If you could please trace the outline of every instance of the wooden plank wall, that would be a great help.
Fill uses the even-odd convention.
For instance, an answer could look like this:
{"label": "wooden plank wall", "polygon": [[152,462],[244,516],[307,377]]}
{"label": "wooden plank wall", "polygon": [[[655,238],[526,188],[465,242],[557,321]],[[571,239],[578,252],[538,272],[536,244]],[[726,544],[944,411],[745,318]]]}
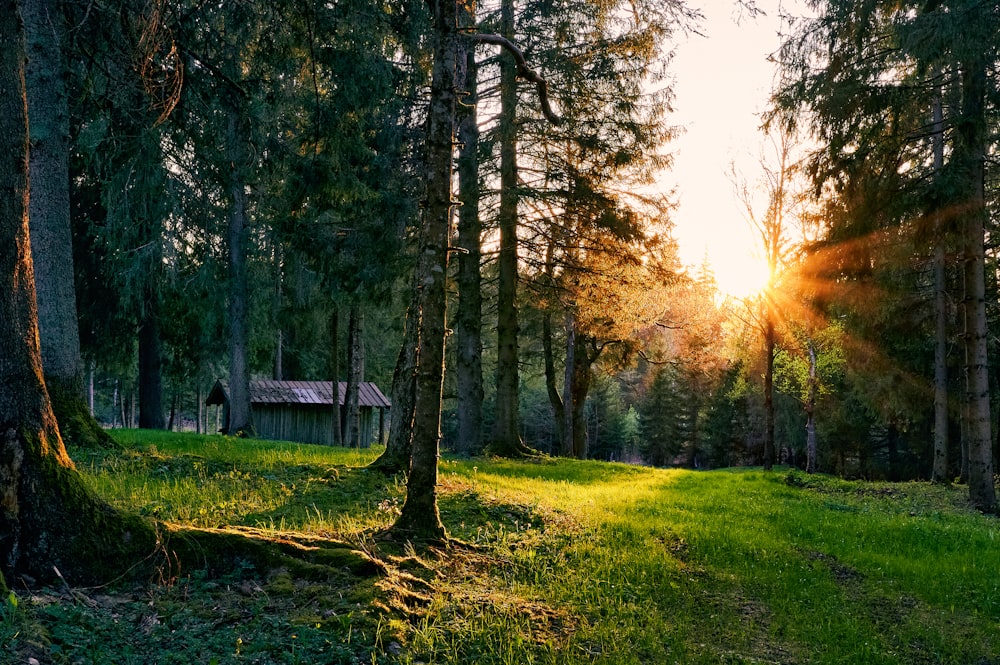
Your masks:
{"label": "wooden plank wall", "polygon": [[[332,428],[332,413],[328,406],[304,405],[256,404],[253,408],[254,425],[258,436],[267,439],[326,445],[332,445],[334,440]],[[368,447],[378,438],[377,425],[372,408],[362,408],[361,415],[361,447]]]}

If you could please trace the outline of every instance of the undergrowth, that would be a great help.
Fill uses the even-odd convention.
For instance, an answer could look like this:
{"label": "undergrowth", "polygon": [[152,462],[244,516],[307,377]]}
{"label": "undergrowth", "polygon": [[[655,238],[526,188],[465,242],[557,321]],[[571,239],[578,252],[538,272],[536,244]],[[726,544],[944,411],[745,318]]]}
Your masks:
{"label": "undergrowth", "polygon": [[363,469],[379,452],[165,433],[115,432],[123,450],[74,450],[74,459],[92,487],[114,505],[181,526],[244,530],[278,540],[330,539],[346,543],[378,563],[377,576],[344,567],[339,575],[310,576],[307,571],[237,565],[221,576],[194,570],[175,571],[142,587],[18,590],[0,614],[0,662],[83,663],[747,663],[1000,663],[1000,522],[968,509],[963,489],[919,483],[861,483],[789,471],[732,470],[701,473],[565,460],[441,460],[440,513],[452,539],[447,547],[425,548],[385,539],[405,495],[405,482]]}

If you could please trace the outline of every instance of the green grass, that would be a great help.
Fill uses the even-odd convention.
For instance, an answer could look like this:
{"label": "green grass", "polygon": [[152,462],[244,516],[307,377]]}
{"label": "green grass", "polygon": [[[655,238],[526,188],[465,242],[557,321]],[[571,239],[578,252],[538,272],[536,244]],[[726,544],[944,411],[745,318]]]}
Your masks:
{"label": "green grass", "polygon": [[964,489],[929,485],[850,482],[787,471],[734,470],[703,473],[573,461],[442,460],[440,469],[442,518],[451,535],[467,545],[441,550],[401,550],[377,537],[396,517],[405,489],[402,480],[385,478],[362,467],[378,453],[227,438],[143,432],[115,432],[125,451],[74,456],[89,483],[113,505],[179,524],[207,527],[239,526],[346,540],[384,560],[389,573],[379,581],[346,579],[336,585],[294,578],[286,571],[235,570],[221,581],[187,570],[167,583],[139,589],[54,590],[25,595],[0,616],[0,662],[105,663],[615,663],[1000,663],[1000,521],[968,510]]}

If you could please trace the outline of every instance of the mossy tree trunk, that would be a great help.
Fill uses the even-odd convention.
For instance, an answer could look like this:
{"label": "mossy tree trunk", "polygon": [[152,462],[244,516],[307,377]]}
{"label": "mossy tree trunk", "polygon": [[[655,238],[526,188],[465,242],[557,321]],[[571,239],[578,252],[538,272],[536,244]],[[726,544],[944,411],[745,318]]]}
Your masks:
{"label": "mossy tree trunk", "polygon": [[71,582],[108,581],[126,570],[130,562],[140,561],[154,549],[155,539],[151,524],[137,518],[125,518],[97,500],[83,484],[64,448],[42,376],[35,289],[28,226],[28,141],[24,80],[25,42],[19,2],[1,0],[0,13],[8,19],[0,22],[0,245],[9,249],[0,253],[0,567],[6,580],[45,581],[56,577],[55,568]]}
{"label": "mossy tree trunk", "polygon": [[100,427],[85,404],[73,264],[69,188],[69,115],[62,41],[65,30],[61,9],[55,0],[25,0],[23,8],[28,60],[25,69],[27,102],[31,119],[29,172],[32,192],[29,211],[32,254],[35,258],[35,279],[43,370],[53,409],[66,442],[89,447],[111,447],[115,443]]}

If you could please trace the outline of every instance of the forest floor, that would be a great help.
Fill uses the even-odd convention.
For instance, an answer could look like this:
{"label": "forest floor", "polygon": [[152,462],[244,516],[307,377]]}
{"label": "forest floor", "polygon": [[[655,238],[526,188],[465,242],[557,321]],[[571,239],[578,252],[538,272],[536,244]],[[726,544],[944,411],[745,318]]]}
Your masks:
{"label": "forest floor", "polygon": [[440,508],[452,544],[420,549],[385,539],[406,492],[403,481],[363,469],[378,452],[156,432],[118,431],[123,451],[70,451],[90,485],[113,505],[174,525],[239,532],[258,538],[338,541],[378,564],[318,577],[281,567],[262,571],[250,563],[216,574],[164,564],[154,578],[137,584],[113,581],[101,588],[19,589],[0,606],[0,663],[76,664],[415,663],[927,663],[1000,664],[1000,520],[970,511],[962,487],[854,482],[782,469],[767,473],[754,469],[696,472],[566,460],[519,462],[482,459],[441,461]]}

